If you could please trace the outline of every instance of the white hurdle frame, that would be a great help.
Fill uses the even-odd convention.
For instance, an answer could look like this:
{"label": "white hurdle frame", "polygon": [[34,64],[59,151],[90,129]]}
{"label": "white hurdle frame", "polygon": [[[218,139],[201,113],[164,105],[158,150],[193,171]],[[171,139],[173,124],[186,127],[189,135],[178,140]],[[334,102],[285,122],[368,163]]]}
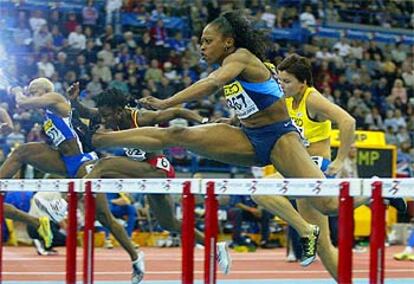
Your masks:
{"label": "white hurdle frame", "polygon": [[[353,229],[353,214],[348,212],[353,211],[353,198],[358,196],[373,197],[373,203],[371,207],[373,216],[372,220],[370,264],[370,283],[384,283],[384,268],[385,212],[384,197],[405,197],[414,196],[414,179],[376,179],[284,179],[280,180],[264,179],[98,179],[88,180],[82,179],[38,180],[0,180],[0,227],[3,221],[3,211],[4,193],[8,191],[50,191],[69,192],[69,218],[67,244],[66,283],[76,283],[76,219],[76,193],[85,194],[85,222],[84,237],[83,282],[89,284],[93,283],[93,223],[95,219],[95,193],[118,192],[135,192],[149,194],[159,193],[168,194],[183,194],[183,213],[182,248],[183,252],[182,269],[182,283],[189,284],[194,282],[193,268],[194,244],[194,194],[207,195],[206,202],[206,227],[205,274],[204,281],[208,284],[216,284],[216,257],[215,244],[217,240],[217,195],[273,195],[296,196],[338,196],[340,205],[339,212],[339,250],[338,283],[352,283],[352,251]],[[0,241],[0,284],[2,280],[2,245]],[[343,230],[340,226],[348,228]]]}

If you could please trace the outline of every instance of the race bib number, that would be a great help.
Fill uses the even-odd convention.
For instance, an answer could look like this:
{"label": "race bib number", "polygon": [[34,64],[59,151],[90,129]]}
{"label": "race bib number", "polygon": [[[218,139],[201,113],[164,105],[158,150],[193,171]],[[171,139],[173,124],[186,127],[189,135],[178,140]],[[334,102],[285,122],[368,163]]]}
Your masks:
{"label": "race bib number", "polygon": [[143,150],[136,148],[124,148],[125,154],[127,157],[138,161],[144,161],[146,158],[146,152],[143,151]]}
{"label": "race bib number", "polygon": [[164,170],[168,172],[170,171],[171,167],[171,165],[167,158],[163,157],[159,157],[158,159],[157,157],[156,168]]}
{"label": "race bib number", "polygon": [[233,109],[239,118],[242,119],[247,118],[252,115],[259,111],[258,107],[255,103],[245,91],[239,82],[235,82],[224,86],[224,93],[228,107]]}
{"label": "race bib number", "polygon": [[61,131],[53,124],[52,119],[51,121],[50,119],[46,121],[43,126],[45,133],[49,138],[54,145],[56,146],[60,145],[64,140],[65,142],[65,138]]}

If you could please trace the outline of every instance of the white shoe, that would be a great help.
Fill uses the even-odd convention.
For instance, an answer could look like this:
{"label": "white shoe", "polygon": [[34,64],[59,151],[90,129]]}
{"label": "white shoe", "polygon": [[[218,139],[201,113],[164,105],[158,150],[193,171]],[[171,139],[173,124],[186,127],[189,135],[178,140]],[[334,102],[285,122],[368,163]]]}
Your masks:
{"label": "white shoe", "polygon": [[217,259],[219,266],[220,270],[225,274],[227,274],[230,272],[232,261],[229,251],[228,246],[226,242],[219,242],[216,244],[217,250]]}
{"label": "white shoe", "polygon": [[144,254],[141,250],[138,254],[138,259],[132,263],[132,275],[131,282],[132,284],[136,284],[141,283],[142,279],[144,278],[145,268],[144,258]]}

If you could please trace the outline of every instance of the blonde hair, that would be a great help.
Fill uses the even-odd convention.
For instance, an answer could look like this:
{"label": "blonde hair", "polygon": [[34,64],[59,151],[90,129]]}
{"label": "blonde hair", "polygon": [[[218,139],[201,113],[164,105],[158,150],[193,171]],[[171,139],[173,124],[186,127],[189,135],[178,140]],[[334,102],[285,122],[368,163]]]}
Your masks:
{"label": "blonde hair", "polygon": [[31,81],[29,85],[29,88],[33,86],[39,88],[43,89],[46,92],[53,92],[54,90],[54,86],[52,82],[48,79],[43,77],[39,78],[38,78]]}

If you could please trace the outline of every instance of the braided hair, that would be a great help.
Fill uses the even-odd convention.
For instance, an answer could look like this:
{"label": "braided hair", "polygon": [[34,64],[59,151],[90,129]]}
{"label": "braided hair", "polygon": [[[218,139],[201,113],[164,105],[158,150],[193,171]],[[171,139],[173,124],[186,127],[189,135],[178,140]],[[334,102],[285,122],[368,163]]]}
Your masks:
{"label": "braided hair", "polygon": [[226,12],[211,22],[210,24],[215,26],[218,30],[221,33],[225,36],[233,37],[235,42],[234,44],[236,48],[246,48],[261,60],[264,61],[266,57],[266,53],[268,44],[268,40],[264,33],[254,28],[254,24],[249,21],[246,17],[241,15],[241,11],[229,11],[231,12]]}
{"label": "braided hair", "polygon": [[117,89],[106,89],[95,97],[94,100],[96,104],[96,107],[108,107],[112,109],[120,108],[124,108],[128,103],[127,96],[121,91]]}

